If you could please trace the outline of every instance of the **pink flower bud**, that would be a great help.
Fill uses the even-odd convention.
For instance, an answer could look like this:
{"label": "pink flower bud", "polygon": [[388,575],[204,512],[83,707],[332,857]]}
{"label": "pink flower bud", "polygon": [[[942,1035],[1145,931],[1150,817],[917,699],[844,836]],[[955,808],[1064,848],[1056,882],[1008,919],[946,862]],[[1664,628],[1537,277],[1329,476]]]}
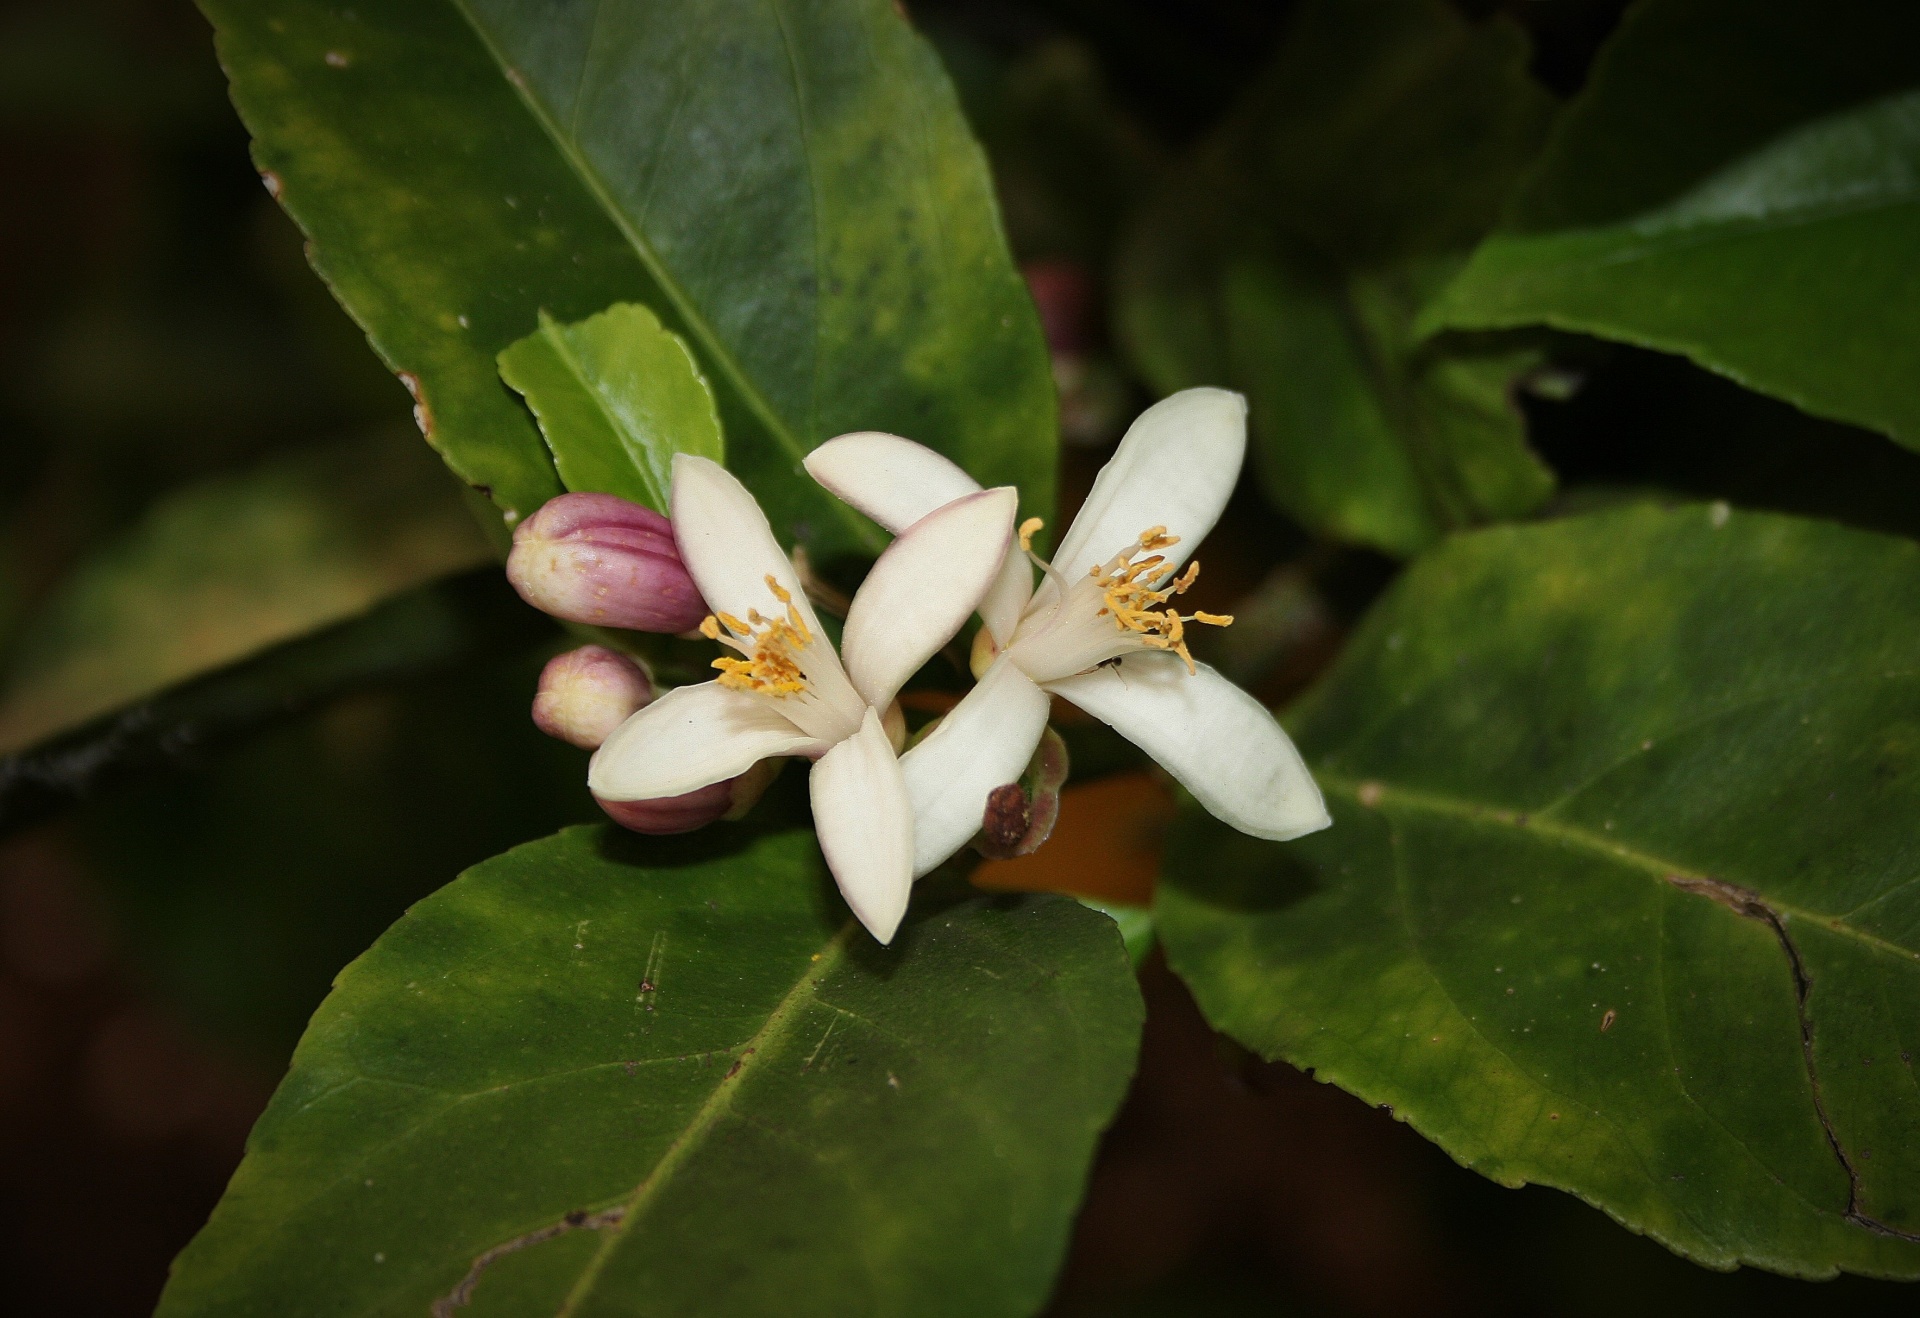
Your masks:
{"label": "pink flower bud", "polygon": [[646,673],[630,658],[604,646],[591,645],[555,656],[543,667],[532,709],[533,722],[546,734],[586,750],[597,749],[626,718],[651,702],[655,695]]}
{"label": "pink flower bud", "polygon": [[572,622],[652,632],[679,633],[696,627],[709,610],[679,556],[669,519],[643,506],[605,493],[569,493],[549,501],[516,529],[506,575],[524,600],[548,614]]}
{"label": "pink flower bud", "polygon": [[739,819],[758,801],[786,763],[784,758],[764,759],[739,776],[703,787],[679,796],[637,801],[610,801],[595,797],[597,803],[617,824],[641,834],[662,835],[692,831],[720,819]]}

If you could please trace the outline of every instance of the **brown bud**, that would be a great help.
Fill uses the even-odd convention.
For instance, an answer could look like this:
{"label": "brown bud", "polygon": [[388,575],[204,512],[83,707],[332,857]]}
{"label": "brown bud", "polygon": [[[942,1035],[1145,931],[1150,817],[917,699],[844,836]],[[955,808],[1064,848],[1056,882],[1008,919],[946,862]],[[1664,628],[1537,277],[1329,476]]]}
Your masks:
{"label": "brown bud", "polygon": [[1035,852],[1050,836],[1058,819],[1060,793],[1068,776],[1069,763],[1065,743],[1049,725],[1020,780],[992,789],[983,814],[982,829],[973,841],[976,851],[991,859],[1010,859]]}

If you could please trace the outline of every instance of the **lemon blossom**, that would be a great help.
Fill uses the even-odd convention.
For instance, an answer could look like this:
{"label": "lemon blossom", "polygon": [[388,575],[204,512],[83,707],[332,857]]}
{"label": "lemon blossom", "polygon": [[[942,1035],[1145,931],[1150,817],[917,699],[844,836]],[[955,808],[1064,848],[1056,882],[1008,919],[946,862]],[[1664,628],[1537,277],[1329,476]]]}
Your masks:
{"label": "lemon blossom", "polygon": [[[1137,418],[1100,474],[1050,564],[1029,552],[1037,518],[1020,527],[1019,552],[1009,552],[979,609],[984,625],[974,653],[979,683],[901,763],[916,822],[915,873],[925,873],[966,843],[979,827],[989,792],[1018,778],[1044,731],[1051,695],[1061,696],[1124,734],[1184,785],[1215,817],[1252,836],[1285,841],[1331,823],[1317,786],[1284,730],[1257,700],[1187,653],[1186,624],[1226,625],[1231,618],[1179,613],[1176,601],[1199,572],[1187,559],[1218,519],[1239,476],[1246,448],[1246,404],[1238,393],[1201,387],[1172,395]],[[806,457],[806,469],[826,488],[891,531],[903,531],[953,500],[977,497],[978,484],[953,462],[909,439],[863,431],[828,441]]]}
{"label": "lemon blossom", "polygon": [[907,907],[914,871],[916,826],[897,751],[898,719],[886,718],[901,684],[961,628],[999,572],[1011,534],[1018,496],[1012,488],[966,492],[902,526],[851,602],[838,655],[817,621],[793,566],[751,494],[724,467],[683,453],[674,459],[671,497],[673,530],[681,558],[713,612],[701,630],[738,654],[717,661],[718,679],[671,690],[628,718],[601,745],[588,767],[593,795],[612,803],[675,797],[736,776],[768,757],[797,756],[813,760],[809,785],[818,836],[829,867],[852,911],[880,942],[890,941]]}

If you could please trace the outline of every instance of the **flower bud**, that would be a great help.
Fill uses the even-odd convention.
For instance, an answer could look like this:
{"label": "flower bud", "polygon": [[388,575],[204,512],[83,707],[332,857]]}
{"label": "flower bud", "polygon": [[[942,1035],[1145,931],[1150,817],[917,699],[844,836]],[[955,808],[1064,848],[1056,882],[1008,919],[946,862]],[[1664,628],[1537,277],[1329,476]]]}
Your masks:
{"label": "flower bud", "polygon": [[1063,739],[1048,725],[1020,781],[995,788],[988,796],[980,833],[974,839],[974,849],[990,859],[1004,860],[1031,854],[1049,839],[1058,819],[1060,794],[1069,774],[1069,756]]}
{"label": "flower bud", "polygon": [[655,695],[646,673],[630,658],[604,646],[590,645],[554,657],[543,667],[532,709],[533,722],[546,734],[586,750],[597,749],[625,719],[651,702]]}
{"label": "flower bud", "polygon": [[634,801],[612,801],[594,798],[608,816],[623,827],[642,834],[659,835],[689,832],[721,819],[740,819],[760,798],[786,763],[784,758],[763,759],[741,775],[674,797]]}
{"label": "flower bud", "polygon": [[669,519],[641,505],[604,493],[569,493],[549,501],[516,529],[507,567],[507,577],[524,600],[551,615],[571,622],[651,632],[679,633],[696,627],[709,610],[679,556]]}

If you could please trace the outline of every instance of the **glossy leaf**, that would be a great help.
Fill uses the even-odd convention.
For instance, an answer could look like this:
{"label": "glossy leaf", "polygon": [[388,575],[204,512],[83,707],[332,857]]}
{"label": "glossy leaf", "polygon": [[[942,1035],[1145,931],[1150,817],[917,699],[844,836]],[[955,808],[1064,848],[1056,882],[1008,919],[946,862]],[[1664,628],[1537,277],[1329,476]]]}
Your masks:
{"label": "glossy leaf", "polygon": [[1920,8],[1871,0],[1803,0],[1756,6],[1733,0],[1649,0],[1631,9],[1509,216],[1427,317],[1432,325],[1479,327],[1546,324],[1679,353],[1757,390],[1783,397],[1808,411],[1883,430],[1911,447],[1920,447],[1920,393],[1908,348],[1920,330]]}
{"label": "glossy leaf", "polygon": [[1414,552],[1451,528],[1527,513],[1551,492],[1552,476],[1529,451],[1512,390],[1537,359],[1523,344],[1455,335],[1422,342],[1413,331],[1415,314],[1487,229],[1544,133],[1550,104],[1528,75],[1526,40],[1505,21],[1474,25],[1442,0],[1318,0],[1302,7],[1275,63],[1234,115],[1145,214],[1121,260],[1118,321],[1135,363],[1161,393],[1197,384],[1231,384],[1249,395],[1257,468],[1268,495],[1315,531],[1401,553]]}
{"label": "glossy leaf", "polygon": [[1046,1299],[1097,1135],[1119,1102],[1133,1063],[1142,1006],[1113,921],[1066,898],[920,893],[893,947],[873,945],[834,896],[810,833],[718,831],[667,841],[584,827],[491,859],[414,908],[341,978],[314,1020],[220,1208],[176,1265],[161,1315],[324,1311],[344,1314],[506,1313],[633,1314],[1031,1314]]}
{"label": "glossy leaf", "polygon": [[453,485],[411,434],[389,432],[275,460],[251,472],[194,485],[161,501],[135,529],[79,567],[29,625],[0,699],[0,752],[18,750],[216,668],[363,612],[387,598],[490,558]]}
{"label": "glossy leaf", "polygon": [[724,463],[724,444],[712,394],[686,344],[642,305],[620,304],[574,325],[562,325],[542,311],[539,330],[505,349],[498,358],[502,378],[522,394],[538,420],[561,477],[568,490],[614,494],[667,514],[673,454],[684,451]]}
{"label": "glossy leaf", "polygon": [[799,473],[798,459],[821,440],[852,429],[896,430],[939,448],[987,484],[1018,484],[1035,512],[1051,516],[1055,421],[1047,357],[1033,308],[1005,250],[984,165],[935,57],[888,0],[833,0],[803,8],[729,0],[703,5],[695,22],[682,7],[639,0],[557,4],[524,0],[366,0],[348,8],[315,0],[206,0],[224,63],[269,183],[313,240],[315,266],[420,398],[422,424],[457,472],[488,489],[512,522],[560,490],[531,418],[495,375],[495,354],[536,330],[539,310],[570,322],[622,300],[646,304],[689,344],[718,399],[732,467],[753,487],[782,536],[805,540],[818,559],[845,549],[878,550],[885,538]]}
{"label": "glossy leaf", "polygon": [[1292,722],[1336,818],[1329,831],[1283,846],[1239,837],[1190,813],[1174,841],[1155,919],[1171,960],[1218,1028],[1395,1111],[1466,1164],[1505,1184],[1538,1182],[1574,1191],[1628,1225],[1711,1267],[1753,1264],[1797,1275],[1920,1275],[1920,896],[1911,837],[1920,788],[1920,554],[1914,543],[1786,517],[1640,505],[1557,523],[1457,537],[1418,562],[1390,592]]}

